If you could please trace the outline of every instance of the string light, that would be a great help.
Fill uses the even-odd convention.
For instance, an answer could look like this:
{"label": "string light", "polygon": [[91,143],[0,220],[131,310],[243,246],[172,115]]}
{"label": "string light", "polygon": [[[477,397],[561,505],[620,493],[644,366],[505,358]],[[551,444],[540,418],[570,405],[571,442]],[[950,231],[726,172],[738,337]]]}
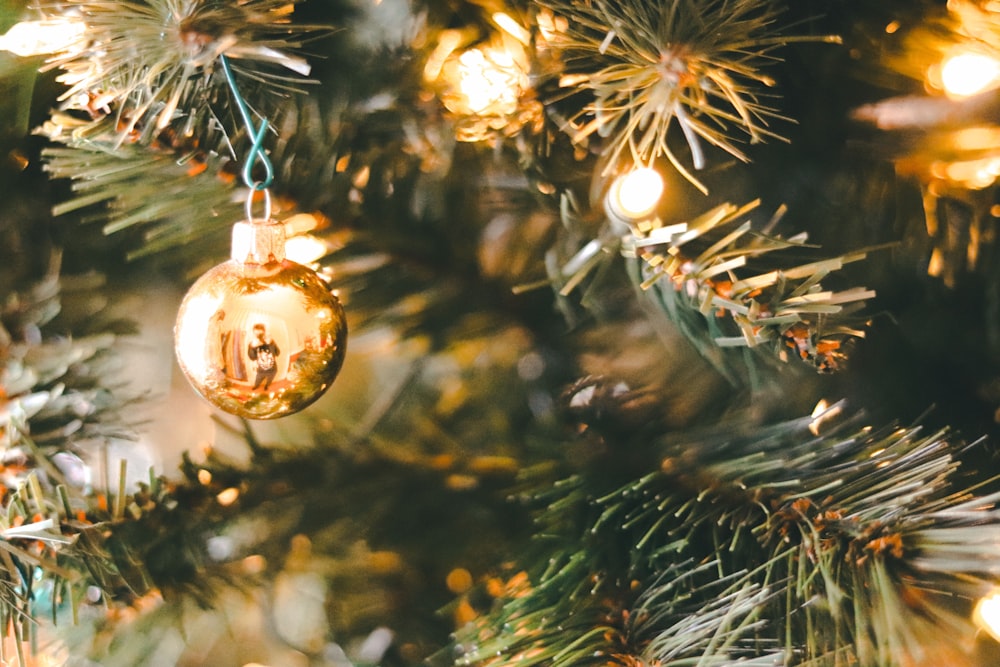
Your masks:
{"label": "string light", "polygon": [[440,99],[455,123],[456,139],[465,142],[477,142],[500,136],[513,136],[526,126],[534,127],[541,119],[543,111],[540,103],[531,94],[528,59],[524,40],[529,37],[508,14],[497,13],[492,16],[501,29],[490,42],[470,48],[459,48],[467,42],[467,36],[457,31],[444,31],[424,67],[424,79],[438,91]]}
{"label": "string light", "polygon": [[629,224],[640,221],[651,216],[655,210],[664,190],[664,182],[659,173],[652,168],[642,167],[616,178],[610,189],[605,204],[606,211],[610,218]]}
{"label": "string light", "polygon": [[286,258],[298,263],[306,265],[312,264],[328,254],[330,249],[327,243],[321,239],[311,235],[305,234],[286,239],[285,250]]}
{"label": "string light", "polygon": [[491,17],[496,24],[507,33],[526,46],[531,45],[531,33],[527,30],[514,19],[504,12],[496,12]]}
{"label": "string light", "polygon": [[835,405],[831,406],[826,399],[821,399],[816,404],[811,414],[811,421],[808,427],[810,432],[817,436],[820,434],[825,424],[836,419],[841,414],[842,410],[841,405]]}
{"label": "string light", "polygon": [[239,498],[240,490],[234,487],[230,487],[225,489],[217,494],[216,499],[219,504],[225,507],[233,504]]}
{"label": "string light", "polygon": [[973,616],[973,620],[979,628],[988,633],[998,641],[1000,641],[1000,588],[995,588],[987,595],[980,599],[975,608]]}
{"label": "string light", "polygon": [[946,180],[972,190],[981,190],[993,185],[1000,176],[1000,158],[991,156],[982,159],[947,163],[940,165],[934,164],[933,169],[935,175],[941,174]]}
{"label": "string light", "polygon": [[528,84],[526,76],[510,52],[492,48],[484,50],[476,48],[465,52],[458,58],[458,88],[464,100],[466,109],[453,109],[453,111],[464,111],[474,114],[508,115],[516,111],[521,92]]}
{"label": "string light", "polygon": [[25,21],[16,24],[0,37],[0,49],[22,57],[28,57],[52,53],[68,51],[84,37],[86,26],[83,21],[68,19],[53,19],[51,20]]}
{"label": "string light", "polygon": [[[494,42],[460,52],[456,51],[445,56],[437,48],[425,68],[425,77],[438,72],[435,80],[441,88],[441,101],[456,119],[456,138],[461,141],[474,142],[488,139],[499,134],[511,137],[541,114],[541,106],[526,94],[530,89],[524,46],[517,39],[502,35]],[[436,63],[443,57],[440,69]]]}
{"label": "string light", "polygon": [[941,86],[948,95],[954,97],[969,97],[986,91],[996,86],[1000,81],[1000,61],[989,55],[978,52],[964,51],[953,54],[946,58],[940,67],[940,76]]}

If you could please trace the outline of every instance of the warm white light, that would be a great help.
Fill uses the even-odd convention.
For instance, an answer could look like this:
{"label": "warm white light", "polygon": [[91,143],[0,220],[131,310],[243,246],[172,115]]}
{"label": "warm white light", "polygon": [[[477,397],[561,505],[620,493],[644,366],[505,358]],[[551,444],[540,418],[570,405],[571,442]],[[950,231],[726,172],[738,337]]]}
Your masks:
{"label": "warm white light", "polygon": [[841,406],[837,405],[830,406],[826,399],[819,399],[811,414],[812,420],[809,425],[809,429],[814,435],[818,435],[826,423],[835,419],[841,414]]}
{"label": "warm white light", "polygon": [[240,494],[240,490],[234,487],[225,489],[217,494],[216,499],[219,504],[225,507],[233,504],[238,498]]}
{"label": "warm white light", "polygon": [[651,215],[660,199],[664,189],[664,183],[659,173],[653,169],[644,167],[632,171],[618,178],[612,186],[608,202],[612,215],[633,221],[638,221]]}
{"label": "warm white light", "polygon": [[1000,61],[986,54],[970,52],[962,52],[951,56],[942,63],[940,75],[943,88],[947,94],[957,97],[968,97],[986,91],[1000,82]]}
{"label": "warm white light", "polygon": [[526,46],[531,45],[531,34],[515,20],[507,14],[502,12],[497,12],[492,15],[492,18],[499,27]]}
{"label": "warm white light", "polygon": [[19,56],[26,57],[59,52],[68,50],[84,36],[86,26],[82,21],[67,19],[54,19],[52,20],[26,21],[16,24],[5,34],[0,37],[0,50],[6,50]]}
{"label": "warm white light", "polygon": [[448,59],[460,45],[462,40],[462,34],[457,30],[444,30],[439,35],[437,41],[437,45],[429,56],[424,68],[424,78],[428,81],[435,81],[440,75],[445,64]]}
{"label": "warm white light", "polygon": [[[287,218],[282,220],[286,233],[286,238],[290,238],[298,235],[307,233],[317,229],[325,222],[328,222],[321,213],[315,212],[313,213],[297,213]],[[343,172],[343,169],[338,170]]]}
{"label": "warm white light", "polygon": [[1000,589],[995,589],[987,595],[980,599],[975,608],[974,612],[973,619],[977,626],[988,633],[1000,642]]}
{"label": "warm white light", "polygon": [[330,250],[327,244],[322,239],[306,234],[287,238],[285,245],[285,252],[286,258],[298,263],[306,265],[310,264],[324,257]]}
{"label": "warm white light", "polygon": [[478,49],[470,49],[459,57],[458,73],[459,79],[458,86],[469,112],[476,114],[488,113],[502,115],[513,113],[517,108],[520,95],[527,82],[526,78],[519,64],[510,52],[497,49],[485,51]]}
{"label": "warm white light", "polygon": [[938,167],[935,171],[942,173],[944,177],[969,189],[978,190],[984,189],[994,184],[1000,176],[1000,158],[994,157],[987,157],[982,159],[949,163]]}

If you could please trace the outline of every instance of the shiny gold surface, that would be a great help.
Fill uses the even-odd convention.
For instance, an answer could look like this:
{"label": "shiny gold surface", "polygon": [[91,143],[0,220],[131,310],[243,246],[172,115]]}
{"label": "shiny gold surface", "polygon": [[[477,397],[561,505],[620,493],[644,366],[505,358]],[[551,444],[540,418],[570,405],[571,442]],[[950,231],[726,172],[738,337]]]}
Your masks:
{"label": "shiny gold surface", "polygon": [[287,260],[260,265],[231,260],[209,270],[192,286],[181,303],[174,331],[178,363],[195,390],[211,403],[232,414],[253,419],[270,419],[292,414],[310,405],[326,391],[340,370],[346,353],[347,327],[344,311],[337,297],[311,269]]}

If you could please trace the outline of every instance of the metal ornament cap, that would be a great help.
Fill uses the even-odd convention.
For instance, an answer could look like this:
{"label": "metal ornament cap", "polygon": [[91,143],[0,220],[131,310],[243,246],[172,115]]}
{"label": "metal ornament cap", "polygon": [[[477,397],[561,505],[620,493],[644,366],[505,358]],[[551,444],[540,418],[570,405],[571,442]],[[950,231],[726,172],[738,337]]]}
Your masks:
{"label": "metal ornament cap", "polygon": [[231,255],[232,260],[246,264],[258,264],[262,265],[274,262],[282,262],[285,258],[285,250],[286,234],[284,225],[272,219],[265,222],[250,222],[242,221],[234,224],[232,232]]}

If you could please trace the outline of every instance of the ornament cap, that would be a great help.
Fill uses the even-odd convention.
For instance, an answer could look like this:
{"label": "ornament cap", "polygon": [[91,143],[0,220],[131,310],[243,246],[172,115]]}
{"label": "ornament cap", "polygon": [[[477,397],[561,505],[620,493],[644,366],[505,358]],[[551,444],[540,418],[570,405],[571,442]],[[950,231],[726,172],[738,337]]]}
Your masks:
{"label": "ornament cap", "polygon": [[239,263],[261,265],[284,261],[286,236],[284,225],[272,219],[266,221],[238,222],[233,225],[231,258]]}

